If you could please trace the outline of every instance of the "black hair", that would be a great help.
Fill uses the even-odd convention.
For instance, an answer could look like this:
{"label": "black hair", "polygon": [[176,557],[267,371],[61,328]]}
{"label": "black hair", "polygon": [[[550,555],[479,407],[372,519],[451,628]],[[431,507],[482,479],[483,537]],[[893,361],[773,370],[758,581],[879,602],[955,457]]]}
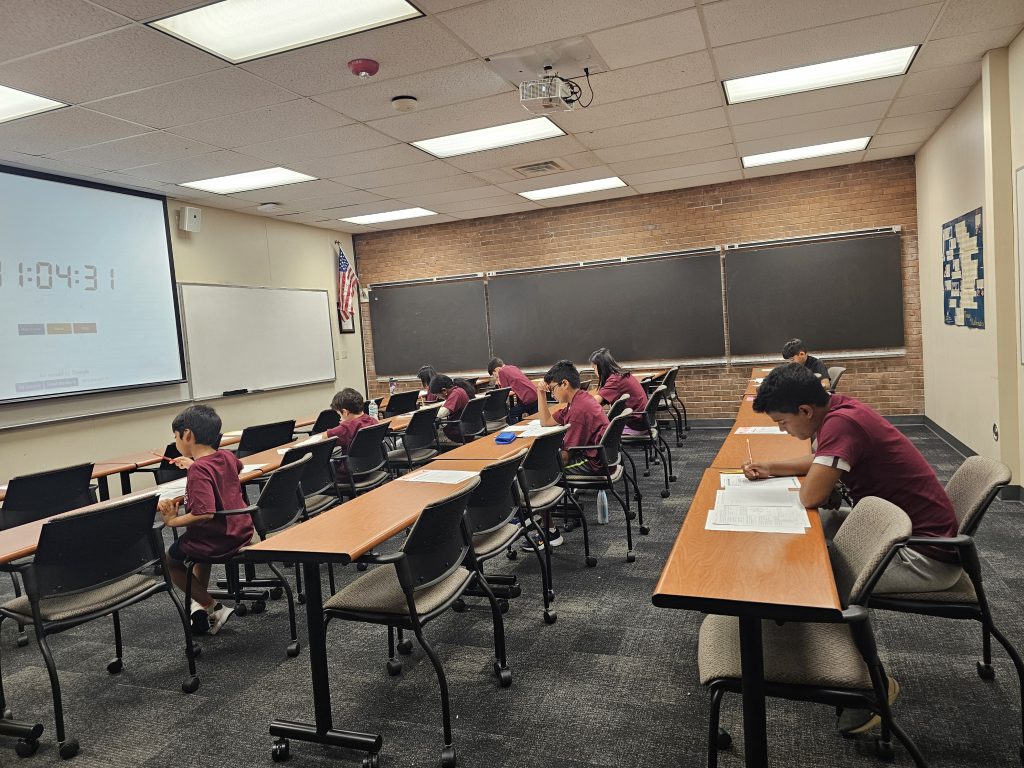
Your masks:
{"label": "black hair", "polygon": [[424,387],[429,387],[430,381],[439,374],[432,365],[423,365],[416,374]]}
{"label": "black hair", "polygon": [[345,388],[336,393],[331,402],[331,409],[339,412],[343,409],[351,413],[358,414],[363,412],[364,408],[364,398],[360,392],[352,388]]}
{"label": "black hair", "polygon": [[551,367],[544,376],[544,381],[548,384],[561,382],[563,380],[567,380],[572,388],[577,389],[580,387],[580,376],[579,372],[571,360],[560,360]]}
{"label": "black hair", "polygon": [[588,360],[596,366],[598,374],[600,387],[603,387],[610,376],[614,374],[624,375],[628,375],[616,361],[607,347],[602,347],[591,354]]}
{"label": "black hair", "polygon": [[198,445],[214,447],[219,444],[222,426],[222,421],[213,408],[205,405],[194,405],[187,408],[177,415],[172,422],[172,430],[176,435],[183,436],[186,430],[191,430]]}
{"label": "black hair", "polygon": [[463,389],[470,398],[475,397],[476,393],[476,389],[473,383],[466,379],[460,377],[456,377],[452,380],[454,385]]}
{"label": "black hair", "polygon": [[782,357],[787,360],[788,360],[800,353],[808,351],[803,341],[798,338],[794,338],[785,343],[782,350]]}
{"label": "black hair", "polygon": [[798,363],[777,366],[766,376],[759,387],[753,403],[753,410],[758,413],[776,412],[781,413],[797,413],[801,405],[824,406],[829,402],[829,394],[821,385],[819,379],[804,366]]}
{"label": "black hair", "polygon": [[431,379],[428,386],[428,391],[432,394],[437,395],[441,394],[442,390],[449,390],[454,386],[454,382],[449,376],[441,374],[436,374]]}
{"label": "black hair", "polygon": [[495,369],[501,367],[505,365],[504,361],[501,358],[495,357],[489,361],[487,368],[488,375],[493,375]]}

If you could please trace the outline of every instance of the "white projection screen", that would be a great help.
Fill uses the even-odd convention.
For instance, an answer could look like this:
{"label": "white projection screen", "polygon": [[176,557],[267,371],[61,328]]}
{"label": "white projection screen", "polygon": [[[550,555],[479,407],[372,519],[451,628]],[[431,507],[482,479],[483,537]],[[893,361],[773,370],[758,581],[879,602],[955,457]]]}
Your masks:
{"label": "white projection screen", "polygon": [[5,403],[180,382],[184,380],[182,345],[164,198],[0,167],[0,347],[4,364],[0,365],[0,403]]}

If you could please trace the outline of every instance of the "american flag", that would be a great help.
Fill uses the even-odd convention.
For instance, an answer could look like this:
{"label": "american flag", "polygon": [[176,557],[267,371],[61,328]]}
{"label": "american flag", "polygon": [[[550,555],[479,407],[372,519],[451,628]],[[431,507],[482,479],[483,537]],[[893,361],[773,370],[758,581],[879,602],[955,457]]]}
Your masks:
{"label": "american flag", "polygon": [[338,294],[337,305],[340,322],[346,322],[353,317],[353,300],[358,281],[355,271],[343,251],[340,243],[336,243],[338,263]]}

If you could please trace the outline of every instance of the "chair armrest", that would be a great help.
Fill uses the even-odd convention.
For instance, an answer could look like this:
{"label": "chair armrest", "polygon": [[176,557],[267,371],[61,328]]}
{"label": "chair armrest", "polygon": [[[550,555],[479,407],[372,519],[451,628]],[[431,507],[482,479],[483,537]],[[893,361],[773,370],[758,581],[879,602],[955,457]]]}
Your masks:
{"label": "chair armrest", "polygon": [[357,562],[369,564],[392,564],[400,561],[404,559],[406,555],[403,551],[399,551],[387,554],[378,554],[371,551],[366,553],[357,559]]}
{"label": "chair armrest", "polygon": [[257,505],[251,505],[242,509],[232,510],[219,510],[214,513],[216,515],[229,516],[244,514],[249,514],[251,515],[256,513],[258,509]]}
{"label": "chair armrest", "polygon": [[963,547],[973,543],[975,537],[965,534],[958,534],[957,536],[951,537],[930,537],[912,536],[907,539],[905,544],[915,544],[945,546]]}

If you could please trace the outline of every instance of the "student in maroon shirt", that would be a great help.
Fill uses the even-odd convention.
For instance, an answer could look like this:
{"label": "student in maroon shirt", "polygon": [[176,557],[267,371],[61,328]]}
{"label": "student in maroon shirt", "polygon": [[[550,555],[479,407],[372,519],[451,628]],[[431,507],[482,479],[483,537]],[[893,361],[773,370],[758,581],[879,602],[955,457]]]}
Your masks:
{"label": "student in maroon shirt", "polygon": [[526,414],[536,412],[538,398],[535,385],[523,372],[520,368],[510,364],[506,364],[502,359],[495,357],[488,364],[488,374],[495,377],[499,388],[510,387],[518,402],[509,409],[508,424],[515,424]]}
{"label": "student in maroon shirt", "polygon": [[[428,391],[439,399],[443,399],[443,405],[437,410],[437,420],[457,422],[469,400],[475,394],[468,382],[463,379],[454,380],[450,377],[445,375],[437,375],[431,380]],[[462,444],[462,433],[456,422],[443,426],[443,435],[448,440],[441,440],[442,444]]]}
{"label": "student in maroon shirt", "polygon": [[[179,515],[182,499],[160,501],[158,509],[165,524],[170,527],[184,528],[184,533],[166,550],[165,563],[172,581],[184,592],[186,581],[185,560],[191,557],[219,557],[233,553],[250,542],[255,531],[249,514],[222,516],[213,514],[218,511],[243,509],[248,506],[243,498],[239,476],[243,464],[232,453],[214,449],[221,433],[221,420],[214,410],[208,406],[198,405],[187,408],[172,421],[176,449],[190,461],[187,472],[184,513]],[[216,602],[208,591],[211,565],[197,562],[193,567],[191,608],[193,631],[197,634],[217,634],[234,610]]]}
{"label": "student in maroon shirt", "polygon": [[648,430],[645,419],[642,414],[648,403],[648,397],[641,384],[630,372],[624,371],[611,354],[608,348],[601,348],[592,353],[589,359],[598,378],[599,388],[594,397],[604,404],[612,404],[624,394],[629,395],[625,405],[635,413],[627,422],[624,434],[647,434]]}
{"label": "student in maroon shirt", "polygon": [[338,426],[327,431],[326,437],[336,439],[336,445],[342,452],[346,454],[357,432],[364,427],[371,426],[378,423],[377,419],[364,412],[365,403],[362,394],[351,388],[346,388],[336,393],[332,400],[330,407],[339,413],[341,420]]}
{"label": "student in maroon shirt", "polygon": [[432,403],[437,402],[440,398],[436,395],[430,393],[429,388],[430,381],[438,374],[434,367],[428,364],[421,367],[417,374],[422,386],[422,390],[425,390],[426,392],[422,399],[424,403]]}

